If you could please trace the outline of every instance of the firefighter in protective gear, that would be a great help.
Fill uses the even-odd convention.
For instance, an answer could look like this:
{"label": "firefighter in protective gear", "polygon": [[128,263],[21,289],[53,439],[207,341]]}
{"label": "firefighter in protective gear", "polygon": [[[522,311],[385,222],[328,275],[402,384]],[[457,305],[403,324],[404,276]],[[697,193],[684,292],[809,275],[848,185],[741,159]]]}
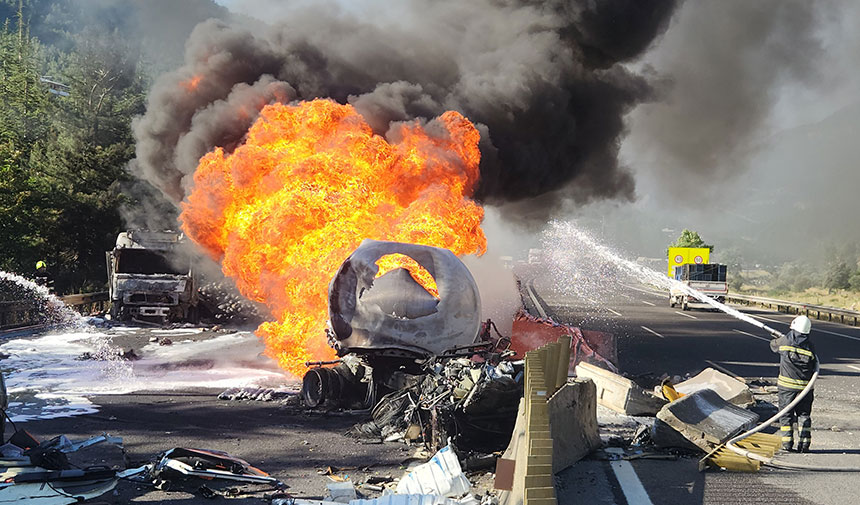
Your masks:
{"label": "firefighter in protective gear", "polygon": [[37,284],[44,286],[48,284],[49,277],[47,267],[46,261],[38,260],[35,265],[35,270],[34,279]]}
{"label": "firefighter in protective gear", "polygon": [[[800,315],[793,320],[788,333],[772,340],[770,344],[771,350],[780,355],[780,366],[778,380],[778,389],[779,409],[781,410],[793,401],[808,384],[816,369],[817,359],[814,348],[809,338],[812,323],[807,316]],[[813,391],[809,391],[805,397],[790,411],[785,413],[780,419],[780,431],[783,449],[793,450],[795,428],[799,429],[797,452],[808,452],[811,440],[811,421],[810,417],[813,400]]]}

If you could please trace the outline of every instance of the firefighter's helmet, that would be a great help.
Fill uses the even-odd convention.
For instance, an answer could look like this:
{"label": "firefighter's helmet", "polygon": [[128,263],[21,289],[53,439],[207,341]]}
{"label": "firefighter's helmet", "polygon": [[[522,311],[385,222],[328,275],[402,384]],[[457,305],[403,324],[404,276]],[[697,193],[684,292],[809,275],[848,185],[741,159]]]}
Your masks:
{"label": "firefighter's helmet", "polygon": [[809,334],[811,327],[811,322],[809,318],[804,315],[800,315],[795,318],[791,323],[790,328],[802,334]]}
{"label": "firefighter's helmet", "polygon": [[47,266],[45,262],[41,260],[36,262],[36,268],[37,270],[46,268]]}

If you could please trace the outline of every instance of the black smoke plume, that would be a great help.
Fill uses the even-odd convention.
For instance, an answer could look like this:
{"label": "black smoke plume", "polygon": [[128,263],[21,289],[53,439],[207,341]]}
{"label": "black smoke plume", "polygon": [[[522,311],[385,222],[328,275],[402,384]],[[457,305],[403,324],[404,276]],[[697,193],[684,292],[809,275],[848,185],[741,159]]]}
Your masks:
{"label": "black smoke plume", "polygon": [[[816,3],[803,0],[722,0],[718,2],[687,2],[679,10],[670,28],[649,61],[657,72],[668,77],[669,85],[661,98],[638,109],[631,117],[631,138],[637,154],[652,156],[663,187],[682,199],[702,201],[702,183],[728,179],[746,171],[748,155],[773,132],[773,113],[783,88],[798,85],[809,88],[819,86],[828,72],[820,29],[826,19],[846,9],[835,2]],[[724,194],[709,192],[724,204]]]}
{"label": "black smoke plume", "polygon": [[633,176],[616,160],[624,127],[623,116],[652,93],[647,80],[622,65],[638,57],[664,31],[676,0],[552,1],[522,0],[410,1],[397,4],[412,16],[408,19],[367,21],[332,4],[306,9],[297,7],[266,28],[248,29],[212,19],[197,26],[186,45],[185,66],[158,79],[149,96],[147,112],[133,124],[137,143],[136,171],[176,203],[184,198],[199,157],[219,145],[229,150],[237,146],[261,107],[270,102],[323,97],[354,104],[379,134],[384,134],[391,122],[438,115],[448,109],[456,109],[478,124],[482,137],[481,181],[476,197],[487,203],[526,201],[532,210],[549,212],[562,198],[581,202],[610,197],[633,198]]}

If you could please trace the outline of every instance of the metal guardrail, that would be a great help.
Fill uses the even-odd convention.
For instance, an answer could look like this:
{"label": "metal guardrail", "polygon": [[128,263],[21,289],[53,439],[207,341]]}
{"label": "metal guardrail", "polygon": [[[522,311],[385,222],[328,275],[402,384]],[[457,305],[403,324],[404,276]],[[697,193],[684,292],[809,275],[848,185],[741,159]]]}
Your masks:
{"label": "metal guardrail", "polygon": [[[0,301],[0,329],[18,328],[28,326],[43,324],[43,318],[39,312],[39,304],[32,300],[16,300],[12,301]],[[109,297],[108,292],[95,292],[69,295],[58,297],[64,304],[82,313],[86,314],[105,310]]]}
{"label": "metal guardrail", "polygon": [[860,326],[860,312],[831,307],[800,303],[783,300],[762,297],[743,295],[731,294],[726,297],[727,301],[749,305],[757,305],[765,307],[789,314],[803,314],[818,320],[836,321],[842,324],[856,326]]}
{"label": "metal guardrail", "polygon": [[67,295],[59,297],[61,301],[68,306],[73,307],[78,307],[86,305],[95,305],[100,308],[103,308],[105,303],[109,300],[109,292],[96,292],[94,293],[86,293]]}

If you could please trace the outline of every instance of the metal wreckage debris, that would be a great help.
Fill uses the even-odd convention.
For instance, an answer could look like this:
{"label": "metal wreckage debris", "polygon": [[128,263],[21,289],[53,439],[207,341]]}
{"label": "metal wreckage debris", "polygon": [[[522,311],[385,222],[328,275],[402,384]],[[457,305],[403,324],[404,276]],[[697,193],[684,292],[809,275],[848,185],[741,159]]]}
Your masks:
{"label": "metal wreckage debris", "polygon": [[503,360],[514,352],[499,348],[497,342],[470,346],[428,359],[421,364],[421,374],[400,374],[404,386],[383,396],[371,411],[372,420],[355,427],[350,433],[356,437],[395,440],[422,441],[432,449],[441,448],[450,438],[461,450],[478,450],[489,452],[503,449],[511,435],[523,386],[523,363]]}
{"label": "metal wreckage debris", "polygon": [[[343,264],[331,282],[329,292],[329,342],[342,359],[332,362],[307,363],[312,367],[303,378],[302,397],[309,407],[328,406],[371,409],[372,421],[354,427],[350,434],[360,438],[421,441],[434,450],[444,447],[450,438],[461,450],[480,450],[486,452],[503,449],[512,431],[522,388],[523,363],[508,359],[516,354],[510,347],[511,339],[501,336],[491,321],[481,322],[480,298],[476,283],[463,263],[449,250],[411,244],[365,240]],[[393,256],[407,257],[402,266],[382,272],[381,262]],[[429,273],[436,285],[431,288],[415,279],[419,268]]]}
{"label": "metal wreckage debris", "polygon": [[[126,470],[117,474],[122,478],[135,478],[139,480],[151,482],[157,489],[168,491],[178,482],[193,478],[268,485],[275,489],[281,489],[286,487],[283,483],[245,461],[222,451],[185,448],[173,448],[159,455],[153,462],[139,467]],[[215,491],[210,490],[213,497]]]}
{"label": "metal wreckage debris", "polygon": [[[572,337],[572,362],[589,361],[614,370],[617,352],[613,336],[599,332],[587,332],[546,319],[538,319],[521,312],[514,318],[511,338],[501,335],[491,320],[481,321],[481,303],[478,287],[467,267],[449,250],[412,244],[365,240],[343,263],[329,285],[329,342],[340,360],[305,363],[310,368],[303,378],[302,399],[307,407],[369,409],[373,420],[356,426],[349,433],[360,438],[422,442],[433,451],[444,447],[450,439],[461,451],[487,453],[504,449],[512,433],[523,388],[524,361],[518,359],[528,350],[566,334]],[[390,258],[399,258],[392,267]]]}
{"label": "metal wreckage debris", "polygon": [[[101,496],[113,490],[121,479],[151,484],[158,489],[166,491],[174,487],[192,487],[205,497],[214,497],[220,493],[200,482],[221,481],[240,484],[267,484],[268,489],[279,490],[286,488],[284,484],[243,460],[220,451],[182,448],[174,448],[159,455],[150,463],[134,468],[123,470],[102,466],[79,467],[69,460],[69,455],[85,448],[103,443],[112,444],[122,449],[123,439],[106,434],[75,442],[62,435],[41,443],[27,432],[22,430],[14,433],[4,445],[0,446],[0,503],[36,503],[46,505],[56,505],[76,503]],[[228,488],[223,494],[227,495],[232,488]]]}
{"label": "metal wreckage debris", "polygon": [[14,433],[4,445],[0,446],[0,503],[37,503],[47,505],[73,503],[100,496],[114,489],[118,480],[116,471],[104,466],[74,468],[69,461],[68,455],[84,448],[101,443],[107,443],[121,446],[123,439],[105,434],[77,442],[73,442],[63,435],[41,443],[24,430]]}

